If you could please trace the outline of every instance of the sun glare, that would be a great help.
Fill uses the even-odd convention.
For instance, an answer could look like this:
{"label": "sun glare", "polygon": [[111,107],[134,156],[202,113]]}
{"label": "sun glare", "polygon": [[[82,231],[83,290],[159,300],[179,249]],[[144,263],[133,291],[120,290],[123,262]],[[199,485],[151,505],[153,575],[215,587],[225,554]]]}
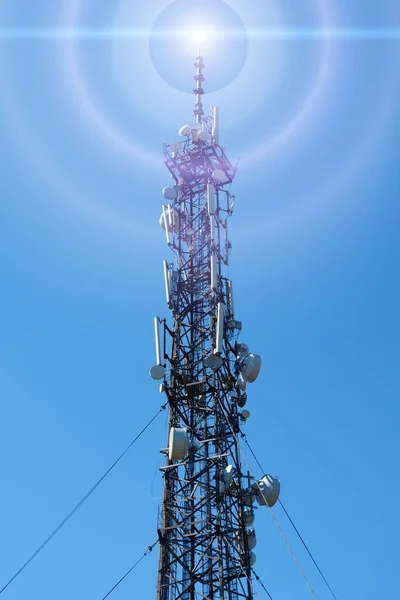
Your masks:
{"label": "sun glare", "polygon": [[204,27],[200,27],[193,29],[189,31],[189,36],[190,40],[196,42],[197,44],[201,44],[205,42],[209,42],[211,38],[215,36],[215,31],[206,26]]}
{"label": "sun glare", "polygon": [[204,42],[207,38],[207,34],[205,30],[201,29],[197,29],[199,30],[193,30],[191,33],[191,38],[198,43]]}

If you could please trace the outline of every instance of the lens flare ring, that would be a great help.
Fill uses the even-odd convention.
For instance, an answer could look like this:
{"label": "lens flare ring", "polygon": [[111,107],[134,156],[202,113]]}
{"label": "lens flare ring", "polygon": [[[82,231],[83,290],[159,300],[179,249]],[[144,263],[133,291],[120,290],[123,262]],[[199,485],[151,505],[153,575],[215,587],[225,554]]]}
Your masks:
{"label": "lens flare ring", "polygon": [[[299,144],[299,135],[311,121],[315,125],[322,111],[324,98],[330,88],[331,76],[334,70],[332,43],[329,38],[325,38],[319,53],[320,58],[315,78],[304,99],[294,114],[280,129],[278,133],[270,137],[255,149],[245,149],[242,155],[242,165],[249,169],[265,157],[280,154],[294,134]],[[75,40],[70,40],[67,49],[66,64],[70,79],[73,83],[76,96],[90,124],[117,150],[127,158],[139,160],[149,166],[159,164],[159,154],[153,153],[128,136],[100,110],[88,87],[82,74],[77,52],[77,44]],[[134,42],[141,44],[139,52],[140,58],[136,65],[130,65],[135,69],[135,73],[130,73],[132,85],[136,85],[135,74],[142,82],[148,80],[147,88],[152,90],[151,94],[146,93],[146,86],[141,85],[140,99],[135,93],[135,99],[142,110],[147,111],[156,119],[160,119],[160,97],[169,106],[184,110],[188,108],[187,96],[173,89],[156,74],[149,55],[146,38]],[[248,61],[250,68],[245,68],[235,81],[217,94],[209,94],[208,99],[211,104],[232,105],[232,97],[240,99],[240,90],[255,83],[254,79],[260,57],[257,50],[253,49],[249,54]],[[333,1],[316,0],[316,9],[321,27],[326,28],[333,27]],[[247,106],[246,114],[237,106],[233,116],[226,120],[227,125],[237,124],[265,101],[265,97],[254,95],[252,97],[252,106]],[[73,29],[78,27],[82,4],[82,0],[74,0],[69,3],[66,21],[67,28]],[[114,68],[120,75],[118,81],[121,86],[126,85],[126,65],[114,58]],[[132,3],[121,2],[120,18],[124,23],[129,17]],[[145,24],[149,33],[158,14],[156,1],[152,6],[153,15]],[[270,84],[272,88],[276,87],[278,79],[282,76],[282,72],[273,74]],[[277,61],[282,68],[284,47]],[[114,45],[114,54],[119,46],[117,41]],[[247,26],[245,15],[239,15]],[[155,86],[159,87],[157,95],[153,93]],[[250,38],[248,49],[252,50],[252,42]],[[276,14],[280,15],[279,10],[274,8]],[[278,21],[284,22],[283,18],[279,16]],[[115,23],[119,25],[118,14]]]}
{"label": "lens flare ring", "polygon": [[[387,63],[387,80],[382,77],[381,102],[375,106],[374,119],[370,120],[363,136],[359,137],[356,147],[352,147],[346,157],[342,157],[341,166],[324,186],[308,195],[295,210],[291,207],[276,218],[281,223],[286,223],[293,215],[297,218],[301,214],[317,211],[342,188],[347,181],[362,169],[373,153],[380,136],[393,111],[394,96],[390,90],[396,75],[393,63]],[[160,155],[144,149],[141,141],[133,139],[117,128],[115,124],[102,113],[91,94],[83,75],[76,50],[76,39],[72,35],[65,43],[64,61],[71,67],[67,72],[68,83],[76,95],[78,109],[86,126],[90,126],[106,143],[104,147],[111,147],[114,153],[136,163],[145,164],[150,168],[160,167]],[[309,94],[288,126],[274,137],[259,146],[253,154],[248,153],[243,157],[248,170],[265,157],[280,153],[290,139],[299,134],[312,118],[321,117],[325,106],[324,101],[329,90],[332,86],[334,72],[339,63],[338,56],[334,54],[328,40],[324,47],[317,77]],[[71,190],[70,200],[74,192],[66,175],[54,167],[53,161],[37,139],[32,137],[26,123],[22,122],[21,98],[13,97],[8,104],[14,118],[14,126],[19,129],[26,153],[32,155],[54,187],[58,186],[64,197],[66,188]],[[82,198],[83,194],[79,194],[79,200],[75,205],[102,218],[109,212],[111,227],[123,227],[113,208],[106,209],[98,207]],[[65,5],[65,12],[58,13],[64,27],[68,16],[68,31],[77,26],[80,14],[81,0],[75,0]],[[329,8],[333,5],[319,2],[322,26],[332,30],[333,15]],[[134,228],[139,235],[143,230],[142,223],[136,222]],[[187,104],[187,96],[174,91],[175,97],[183,96],[183,103]],[[264,232],[267,223],[259,222]],[[11,78],[11,72],[7,68],[7,76]],[[3,3],[3,16],[7,6]],[[2,84],[8,83],[5,76]],[[54,170],[53,177],[48,173]],[[6,94],[2,99],[7,102]]]}

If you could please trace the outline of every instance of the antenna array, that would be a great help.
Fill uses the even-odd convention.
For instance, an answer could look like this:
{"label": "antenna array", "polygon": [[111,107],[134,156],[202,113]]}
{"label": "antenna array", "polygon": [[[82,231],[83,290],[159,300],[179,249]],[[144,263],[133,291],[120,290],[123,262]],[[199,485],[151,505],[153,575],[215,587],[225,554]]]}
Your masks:
{"label": "antenna array", "polygon": [[158,529],[160,545],[157,600],[253,599],[251,569],[256,559],[253,550],[256,544],[254,503],[273,506],[279,495],[279,479],[267,475],[259,482],[242,468],[238,436],[250,413],[244,408],[247,401],[246,386],[257,378],[262,360],[238,340],[241,324],[235,317],[233,285],[226,275],[231,247],[228,235],[228,221],[233,211],[234,199],[229,190],[236,172],[219,143],[219,110],[215,107],[210,116],[204,116],[202,100],[203,60],[199,55],[196,60],[195,123],[181,128],[179,142],[164,145],[164,159],[173,181],[163,192],[164,200],[160,222],[165,232],[167,244],[174,254],[174,261],[164,261],[166,300],[172,315],[172,324],[155,317],[156,364],[150,371],[152,378],[162,381],[160,390],[167,395],[169,407],[169,427],[168,448],[161,450],[166,456],[166,465],[161,469],[164,479],[164,493]]}

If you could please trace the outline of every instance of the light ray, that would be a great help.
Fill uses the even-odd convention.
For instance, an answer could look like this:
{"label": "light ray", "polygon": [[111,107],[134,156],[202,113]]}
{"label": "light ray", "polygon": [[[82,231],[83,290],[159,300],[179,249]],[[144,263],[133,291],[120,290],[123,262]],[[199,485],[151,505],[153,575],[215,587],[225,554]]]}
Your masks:
{"label": "light ray", "polygon": [[[376,40],[400,40],[400,28],[293,28],[271,29],[257,29],[247,30],[246,33],[232,30],[212,30],[212,36],[216,38],[232,38],[245,35],[253,39],[278,40],[347,40],[351,41]],[[132,28],[32,28],[4,27],[0,29],[0,40],[100,40],[108,40],[145,39],[149,37],[151,31]],[[174,30],[169,29],[164,31],[153,31],[152,34],[162,38],[177,38],[188,39],[188,31],[180,29]]]}

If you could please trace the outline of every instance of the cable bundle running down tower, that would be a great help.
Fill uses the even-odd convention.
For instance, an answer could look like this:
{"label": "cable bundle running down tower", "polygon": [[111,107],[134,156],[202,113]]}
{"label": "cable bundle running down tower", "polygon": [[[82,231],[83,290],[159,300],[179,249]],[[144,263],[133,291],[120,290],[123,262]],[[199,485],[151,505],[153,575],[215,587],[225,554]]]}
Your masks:
{"label": "cable bundle running down tower", "polygon": [[182,127],[180,131],[181,141],[164,146],[164,160],[174,182],[162,191],[168,204],[163,204],[160,225],[164,228],[168,246],[175,255],[174,262],[163,261],[167,303],[172,315],[172,324],[155,317],[155,330],[157,364],[149,371],[154,380],[162,380],[161,391],[167,395],[169,407],[169,447],[161,451],[166,454],[166,466],[161,469],[164,479],[163,503],[158,530],[160,545],[157,600],[233,600],[253,598],[251,568],[255,561],[254,503],[273,506],[279,495],[279,479],[267,475],[259,482],[242,468],[238,438],[243,424],[250,414],[244,407],[247,401],[246,386],[257,378],[261,365],[260,356],[250,353],[247,345],[237,342],[242,323],[235,320],[233,286],[225,274],[231,247],[228,235],[228,220],[233,211],[234,199],[229,190],[236,173],[219,142],[219,109],[214,107],[210,116],[203,115],[203,58],[196,58],[195,124]]}

